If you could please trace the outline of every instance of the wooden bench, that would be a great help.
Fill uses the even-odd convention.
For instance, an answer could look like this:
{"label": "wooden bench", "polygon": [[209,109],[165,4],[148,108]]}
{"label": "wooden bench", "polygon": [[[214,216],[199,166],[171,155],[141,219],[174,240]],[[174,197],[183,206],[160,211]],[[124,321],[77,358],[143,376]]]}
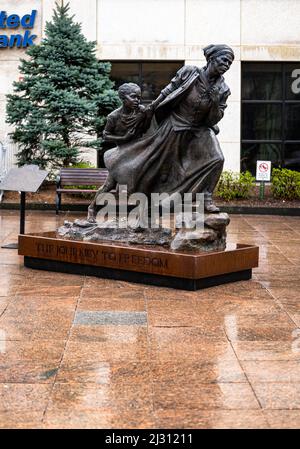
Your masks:
{"label": "wooden bench", "polygon": [[[56,197],[56,214],[58,214],[61,209],[61,197],[62,193],[74,194],[83,193],[89,193],[94,192],[95,194],[97,190],[88,188],[88,186],[95,186],[99,187],[104,184],[108,175],[108,170],[104,169],[94,168],[62,168],[57,178]],[[87,186],[87,188],[71,188],[65,188],[68,186]]]}

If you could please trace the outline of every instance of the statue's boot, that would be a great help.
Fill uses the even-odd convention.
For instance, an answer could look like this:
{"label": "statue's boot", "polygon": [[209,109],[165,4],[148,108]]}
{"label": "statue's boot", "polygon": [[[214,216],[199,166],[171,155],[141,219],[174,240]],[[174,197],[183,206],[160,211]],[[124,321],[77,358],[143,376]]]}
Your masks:
{"label": "statue's boot", "polygon": [[204,205],[204,211],[210,213],[219,213],[220,211],[220,209],[211,201],[207,202],[205,202]]}
{"label": "statue's boot", "polygon": [[94,199],[91,203],[88,208],[88,212],[87,221],[91,223],[96,223],[96,209],[97,199],[101,194],[106,193],[107,193],[112,190],[115,186],[115,181],[110,177],[109,176],[105,183],[98,190],[94,198]]}
{"label": "statue's boot", "polygon": [[204,212],[209,213],[219,213],[220,211],[220,210],[214,203],[212,199],[212,194],[209,192],[205,192],[204,195]]}
{"label": "statue's boot", "polygon": [[94,201],[93,201],[88,208],[87,222],[88,221],[90,223],[96,223],[96,214],[95,205]]}

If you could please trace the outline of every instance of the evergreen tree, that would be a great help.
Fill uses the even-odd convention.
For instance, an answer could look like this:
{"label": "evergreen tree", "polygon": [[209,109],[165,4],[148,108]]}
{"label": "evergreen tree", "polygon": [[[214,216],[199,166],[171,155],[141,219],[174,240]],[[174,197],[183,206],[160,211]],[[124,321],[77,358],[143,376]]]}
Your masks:
{"label": "evergreen tree", "polygon": [[19,166],[30,163],[38,165],[42,168],[55,169],[61,166],[67,166],[78,161],[80,146],[89,146],[101,150],[101,136],[107,114],[119,106],[119,99],[116,92],[113,88],[113,83],[109,78],[111,64],[99,62],[95,55],[96,42],[88,42],[81,32],[81,25],[73,21],[73,17],[69,16],[69,6],[59,6],[57,3],[52,22],[46,23],[45,36],[40,45],[30,47],[27,51],[28,59],[22,59],[19,69],[24,78],[14,83],[14,93],[7,96],[7,122],[15,126],[12,136],[13,140],[19,144],[20,151],[17,156]]}

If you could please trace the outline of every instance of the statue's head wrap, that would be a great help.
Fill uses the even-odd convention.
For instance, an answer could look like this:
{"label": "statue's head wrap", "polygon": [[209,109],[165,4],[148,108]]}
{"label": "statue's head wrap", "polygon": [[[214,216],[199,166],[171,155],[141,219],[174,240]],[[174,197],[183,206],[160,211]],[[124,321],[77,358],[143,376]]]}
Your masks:
{"label": "statue's head wrap", "polygon": [[229,45],[221,44],[217,45],[211,44],[204,48],[203,50],[206,60],[208,61],[211,59],[225,54],[231,57],[231,58],[233,62],[234,57],[234,53],[231,47],[227,46]]}

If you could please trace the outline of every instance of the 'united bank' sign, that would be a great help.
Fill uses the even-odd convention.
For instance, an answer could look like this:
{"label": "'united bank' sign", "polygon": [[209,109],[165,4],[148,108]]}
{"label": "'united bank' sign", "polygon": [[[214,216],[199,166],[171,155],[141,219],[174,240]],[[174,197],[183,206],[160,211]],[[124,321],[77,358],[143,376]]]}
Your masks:
{"label": "'united bank' sign", "polygon": [[32,10],[31,14],[27,14],[22,17],[16,14],[12,14],[8,15],[5,11],[1,11],[0,16],[0,32],[4,29],[12,30],[21,27],[27,31],[17,34],[6,35],[4,34],[0,34],[0,44],[0,48],[25,48],[34,45],[33,41],[37,36],[33,34],[29,30],[33,28],[37,12],[36,10]]}

